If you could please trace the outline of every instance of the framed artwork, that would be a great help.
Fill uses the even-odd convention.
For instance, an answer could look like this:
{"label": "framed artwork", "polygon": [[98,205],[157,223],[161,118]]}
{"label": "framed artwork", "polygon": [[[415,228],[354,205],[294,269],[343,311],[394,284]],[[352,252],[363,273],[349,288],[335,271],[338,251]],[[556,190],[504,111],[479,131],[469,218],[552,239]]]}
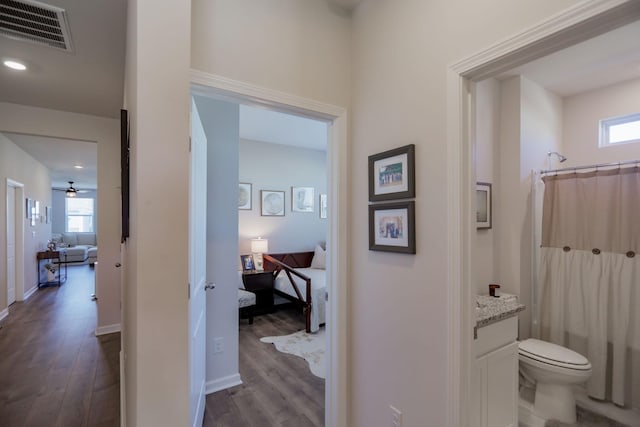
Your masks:
{"label": "framed artwork", "polygon": [[382,201],[415,197],[415,145],[412,144],[369,156],[368,161],[369,185],[369,201]]}
{"label": "framed artwork", "polygon": [[32,206],[31,222],[30,223],[31,226],[36,226],[36,224],[40,219],[40,205],[39,201],[35,200],[34,199]]}
{"label": "framed artwork", "polygon": [[310,213],[314,212],[314,200],[315,202],[314,188],[310,187],[292,187],[292,196],[291,200],[292,206],[292,212],[301,212]]}
{"label": "framed artwork", "polygon": [[33,204],[33,200],[29,198],[26,198],[26,219],[31,219],[32,213]]}
{"label": "framed artwork", "polygon": [[488,183],[478,182],[476,192],[477,200],[476,198],[477,212],[476,221],[477,229],[492,229],[492,184]]}
{"label": "framed artwork", "polygon": [[414,254],[416,253],[415,232],[415,201],[401,202],[373,205],[369,205],[369,250]]}
{"label": "framed artwork", "polygon": [[254,264],[252,255],[241,255],[241,260],[243,271],[250,271],[254,270]]}
{"label": "framed artwork", "polygon": [[285,216],[285,191],[281,191],[261,190],[261,216]]}
{"label": "framed artwork", "polygon": [[50,224],[51,222],[51,216],[52,210],[51,212],[52,207],[46,206],[45,209],[45,220],[46,224]]}
{"label": "framed artwork", "polygon": [[327,217],[327,194],[320,194],[319,199],[319,210],[320,218],[322,219],[326,219]]}
{"label": "framed artwork", "polygon": [[252,184],[248,183],[239,183],[238,204],[238,209],[243,210],[252,210]]}

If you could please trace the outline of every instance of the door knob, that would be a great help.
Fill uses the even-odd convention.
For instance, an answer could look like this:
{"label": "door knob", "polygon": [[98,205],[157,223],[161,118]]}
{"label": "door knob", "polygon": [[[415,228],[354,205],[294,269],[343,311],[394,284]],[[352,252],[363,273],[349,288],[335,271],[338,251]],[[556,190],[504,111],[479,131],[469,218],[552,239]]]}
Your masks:
{"label": "door knob", "polygon": [[215,284],[211,282],[210,283],[206,283],[205,287],[205,291],[207,290],[211,290],[215,288]]}

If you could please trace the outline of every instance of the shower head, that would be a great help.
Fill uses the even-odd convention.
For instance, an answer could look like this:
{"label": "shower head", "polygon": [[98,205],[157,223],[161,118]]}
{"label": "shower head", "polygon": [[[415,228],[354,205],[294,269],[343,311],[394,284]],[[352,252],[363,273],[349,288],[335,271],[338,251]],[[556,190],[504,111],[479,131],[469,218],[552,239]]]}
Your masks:
{"label": "shower head", "polygon": [[548,151],[548,156],[551,157],[552,155],[556,155],[560,163],[564,162],[568,159],[565,156],[555,151]]}

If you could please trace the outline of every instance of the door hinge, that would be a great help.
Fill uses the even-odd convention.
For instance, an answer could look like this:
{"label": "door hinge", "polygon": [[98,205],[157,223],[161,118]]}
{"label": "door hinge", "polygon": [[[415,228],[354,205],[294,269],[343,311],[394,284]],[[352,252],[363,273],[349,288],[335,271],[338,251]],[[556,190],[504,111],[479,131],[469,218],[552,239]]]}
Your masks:
{"label": "door hinge", "polygon": [[190,299],[190,283],[187,283],[188,289],[188,299]]}
{"label": "door hinge", "polygon": [[192,141],[190,136],[189,138],[189,152],[193,151],[192,150]]}

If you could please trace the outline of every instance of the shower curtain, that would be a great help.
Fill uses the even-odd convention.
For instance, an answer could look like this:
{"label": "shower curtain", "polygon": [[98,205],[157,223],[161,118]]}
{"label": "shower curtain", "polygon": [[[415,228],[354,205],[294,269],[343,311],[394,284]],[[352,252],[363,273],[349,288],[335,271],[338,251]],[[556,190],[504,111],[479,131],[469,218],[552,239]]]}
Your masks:
{"label": "shower curtain", "polygon": [[633,167],[621,169],[549,176],[542,178],[545,184],[542,215],[542,233],[539,266],[537,317],[540,324],[532,331],[542,339],[566,346],[586,356],[592,364],[592,376],[587,385],[587,394],[598,399],[609,399],[620,406],[629,403],[629,394],[640,392],[640,273],[640,169]]}

